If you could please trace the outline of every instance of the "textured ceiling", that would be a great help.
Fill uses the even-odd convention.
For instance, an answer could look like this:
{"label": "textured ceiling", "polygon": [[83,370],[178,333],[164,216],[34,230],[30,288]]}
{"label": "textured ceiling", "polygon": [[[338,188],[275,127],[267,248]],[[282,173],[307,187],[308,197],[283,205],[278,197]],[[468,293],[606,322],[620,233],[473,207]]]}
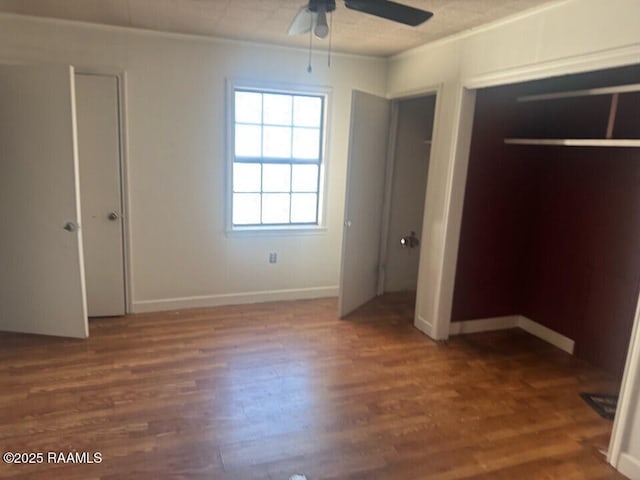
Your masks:
{"label": "textured ceiling", "polygon": [[[297,0],[0,0],[0,12],[4,12],[139,28],[160,31],[194,34],[294,46],[308,46],[309,35],[290,37],[286,33],[293,17],[307,1]],[[337,51],[380,56],[387,56],[550,2],[550,0],[395,0],[402,3],[434,12],[434,17],[419,27],[409,27],[365,14],[346,9],[342,1],[338,0],[332,22],[332,47]],[[314,45],[321,48],[328,47],[329,39],[314,39]]]}

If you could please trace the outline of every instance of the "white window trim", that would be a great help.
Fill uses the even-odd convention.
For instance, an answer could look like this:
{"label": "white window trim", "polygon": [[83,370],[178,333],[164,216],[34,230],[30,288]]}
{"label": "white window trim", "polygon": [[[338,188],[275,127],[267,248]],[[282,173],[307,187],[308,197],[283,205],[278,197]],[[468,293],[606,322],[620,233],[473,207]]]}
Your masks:
{"label": "white window trim", "polygon": [[[314,85],[275,83],[236,79],[226,79],[226,153],[225,164],[226,178],[225,211],[225,234],[230,235],[297,235],[322,234],[327,231],[326,221],[327,217],[329,149],[330,125],[332,91],[331,87]],[[235,112],[234,93],[236,89],[253,89],[265,92],[320,95],[324,97],[322,152],[320,167],[318,210],[318,224],[308,225],[266,225],[234,226],[232,221],[233,207],[233,169],[235,137],[234,139]]]}

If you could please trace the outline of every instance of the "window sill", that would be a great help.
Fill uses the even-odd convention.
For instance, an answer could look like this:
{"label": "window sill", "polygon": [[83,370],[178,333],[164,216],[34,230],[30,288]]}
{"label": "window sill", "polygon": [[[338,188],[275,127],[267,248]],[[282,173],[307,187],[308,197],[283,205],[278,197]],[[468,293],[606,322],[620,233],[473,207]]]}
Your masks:
{"label": "window sill", "polygon": [[308,226],[284,226],[262,227],[234,227],[226,229],[226,236],[288,236],[311,235],[321,235],[327,233],[327,227],[319,225],[310,225]]}

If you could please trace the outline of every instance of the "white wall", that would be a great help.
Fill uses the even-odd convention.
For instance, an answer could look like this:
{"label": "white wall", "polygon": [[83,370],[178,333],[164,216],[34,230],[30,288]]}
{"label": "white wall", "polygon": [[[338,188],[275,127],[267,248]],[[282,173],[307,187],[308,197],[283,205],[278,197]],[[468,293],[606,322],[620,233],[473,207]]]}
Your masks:
{"label": "white wall", "polygon": [[419,238],[421,231],[430,153],[430,144],[424,143],[432,137],[435,96],[431,96],[401,101],[398,106],[398,115],[392,183],[390,213],[385,266],[384,285],[385,292],[415,290],[417,286],[418,269],[420,246],[413,248],[402,247],[399,240],[414,230]]}
{"label": "white wall", "polygon": [[[441,85],[438,101],[425,208],[417,300],[416,325],[437,339],[448,337],[469,142],[471,133],[474,95],[463,87],[475,88],[618,66],[640,62],[640,3],[636,0],[568,0],[406,52],[390,59],[388,93],[392,97],[400,97]],[[629,407],[635,414],[623,455],[640,466],[640,417],[637,402]],[[640,379],[633,375],[627,388],[637,392]]]}
{"label": "white wall", "polygon": [[[352,88],[397,97],[440,86],[423,225],[417,316],[434,327],[433,336],[447,336],[455,269],[473,96],[464,92],[463,86],[482,86],[640,62],[640,3],[636,0],[569,0],[398,55],[387,61],[337,55],[329,71],[317,59],[313,76],[305,73],[306,53],[302,51],[194,39],[0,15],[0,60],[68,63],[78,66],[126,70],[128,77],[128,125],[134,305],[141,310],[287,296],[281,292],[262,297],[254,292],[293,289],[292,297],[334,293],[338,275],[344,196],[350,97]],[[224,232],[224,100],[224,79],[229,76],[280,82],[328,85],[333,88],[329,159],[327,232],[314,236],[227,237]],[[278,251],[279,263],[274,266],[267,263],[267,252]]]}
{"label": "white wall", "polygon": [[[6,15],[0,15],[0,59],[6,61],[67,63],[79,67],[125,70],[127,77],[127,108],[130,190],[130,219],[134,309],[140,311],[280,298],[310,297],[336,294],[340,256],[351,92],[354,88],[384,95],[386,79],[386,61],[379,59],[342,55],[334,56],[330,70],[326,65],[326,54],[315,54],[313,74],[306,73],[307,55],[305,51],[160,34]],[[227,77],[293,84],[330,86],[332,91],[329,138],[326,231],[312,235],[226,236],[225,228],[225,81]],[[268,264],[268,252],[278,252],[278,264]]]}

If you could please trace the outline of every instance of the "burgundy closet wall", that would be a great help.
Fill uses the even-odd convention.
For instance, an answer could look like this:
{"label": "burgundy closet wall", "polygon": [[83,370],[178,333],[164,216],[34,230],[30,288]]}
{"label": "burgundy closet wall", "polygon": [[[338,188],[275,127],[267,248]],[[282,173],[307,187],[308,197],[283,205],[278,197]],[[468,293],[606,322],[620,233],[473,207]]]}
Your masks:
{"label": "burgundy closet wall", "polygon": [[515,314],[520,312],[522,301],[522,271],[530,228],[530,207],[532,191],[537,184],[528,170],[531,165],[524,159],[525,149],[513,156],[513,147],[505,145],[503,140],[513,122],[513,113],[509,107],[512,100],[512,92],[500,90],[483,90],[478,93],[468,171],[453,302],[452,321],[458,321]]}
{"label": "burgundy closet wall", "polygon": [[[515,314],[521,314],[575,340],[575,354],[617,375],[622,374],[640,283],[640,149],[622,148],[519,146],[505,145],[503,139],[523,132],[553,128],[541,121],[537,114],[523,116],[522,106],[513,102],[517,95],[556,86],[555,90],[561,90],[563,81],[573,89],[618,83],[640,83],[640,69],[634,68],[478,91],[453,302],[452,321],[458,321]],[[560,124],[566,123],[571,115],[580,114],[571,125],[589,136],[606,128],[608,100],[601,96],[603,101],[591,102],[589,114],[569,107],[553,118]],[[620,138],[638,134],[633,125],[640,125],[640,111],[635,97],[625,103],[625,119],[616,133]]]}

